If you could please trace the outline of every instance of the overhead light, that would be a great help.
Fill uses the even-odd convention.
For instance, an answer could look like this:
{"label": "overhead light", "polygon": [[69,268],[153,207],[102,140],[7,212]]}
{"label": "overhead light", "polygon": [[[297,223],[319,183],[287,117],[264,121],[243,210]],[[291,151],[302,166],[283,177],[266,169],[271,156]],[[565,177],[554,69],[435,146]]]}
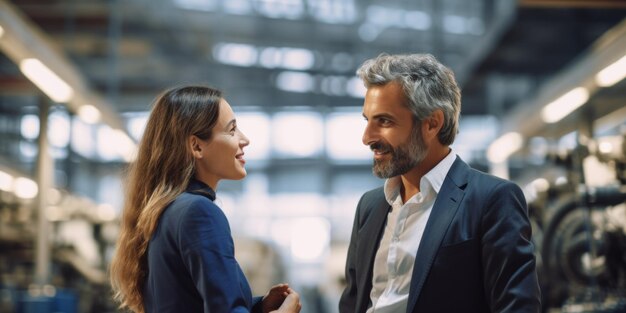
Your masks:
{"label": "overhead light", "polygon": [[291,48],[283,48],[282,63],[282,67],[287,69],[296,70],[307,70],[312,68],[315,62],[314,55],[312,51],[307,49]]}
{"label": "overhead light", "polygon": [[364,98],[367,91],[366,87],[365,86],[360,78],[355,76],[349,79],[346,86],[347,92],[351,97],[360,98]]}
{"label": "overhead light", "polygon": [[39,136],[40,124],[39,120],[39,116],[32,114],[27,114],[22,116],[20,123],[20,132],[22,136],[26,139],[34,140]]}
{"label": "overhead light", "polygon": [[443,27],[446,32],[453,34],[463,34],[467,32],[467,27],[466,18],[462,16],[456,15],[448,15],[443,17]]}
{"label": "overhead light", "polygon": [[313,112],[283,112],[283,113],[274,114],[271,127],[272,132],[271,137],[274,141],[274,149],[281,155],[299,157],[309,157],[314,156],[322,150],[323,144],[323,121],[320,114]]}
{"label": "overhead light", "polygon": [[256,47],[252,45],[247,44],[233,43],[223,43],[217,45],[214,49],[214,57],[220,62],[226,64],[245,67],[248,67],[256,64],[258,56],[258,52]]}
{"label": "overhead light", "polygon": [[13,189],[13,183],[14,179],[12,175],[9,174],[2,171],[0,171],[0,190],[8,191],[12,191]]}
{"label": "overhead light", "polygon": [[90,124],[94,124],[100,121],[101,115],[100,111],[94,106],[89,104],[86,104],[79,107],[78,112],[77,112],[80,119],[86,123]]}
{"label": "overhead light", "polygon": [[132,162],[136,155],[136,144],[122,129],[114,129],[105,124],[99,124],[97,132],[97,152],[100,158],[105,161],[112,161],[122,159],[128,162]]}
{"label": "overhead light", "polygon": [[328,115],[326,119],[326,131],[324,131],[326,140],[326,150],[330,158],[334,160],[371,160],[372,156],[371,150],[366,146],[362,144],[362,134],[366,124],[362,116],[356,112],[342,112]]}
{"label": "overhead light", "polygon": [[490,162],[495,163],[500,163],[506,160],[511,155],[517,151],[521,148],[523,143],[523,139],[522,135],[516,132],[510,132],[503,135],[494,141],[489,147],[487,151],[487,157]]}
{"label": "overhead light", "polygon": [[59,111],[54,111],[49,114],[48,123],[49,127],[48,138],[47,136],[49,142],[52,147],[61,148],[67,147],[70,141],[70,121],[69,117],[65,112]]}
{"label": "overhead light", "polygon": [[589,98],[589,93],[585,87],[578,87],[563,95],[543,108],[541,114],[542,120],[547,123],[555,123],[571,113],[585,103],[586,103]]}
{"label": "overhead light", "polygon": [[623,56],[622,58],[608,66],[601,71],[596,74],[595,78],[597,84],[601,87],[609,87],[615,84],[620,81],[626,77],[626,56]]}
{"label": "overhead light", "polygon": [[40,61],[37,59],[29,58],[21,61],[20,64],[20,69],[25,76],[29,79],[47,95],[54,101],[58,103],[64,103],[70,101],[73,95],[73,89],[64,81]]}
{"label": "overhead light", "polygon": [[242,130],[253,144],[247,147],[245,153],[247,160],[263,160],[269,158],[271,147],[271,122],[268,114],[264,112],[243,112],[237,114],[238,125],[241,125]]}
{"label": "overhead light", "polygon": [[18,177],[15,181],[14,187],[14,191],[17,196],[24,199],[32,199],[37,195],[38,191],[38,185],[33,180],[23,177]]}
{"label": "overhead light", "polygon": [[313,91],[315,80],[313,76],[307,73],[301,72],[285,71],[278,74],[276,80],[276,84],[279,89],[292,92],[296,92],[301,93]]}
{"label": "overhead light", "polygon": [[431,28],[432,24],[432,20],[431,16],[427,13],[423,11],[406,11],[404,18],[404,23],[406,27],[419,30],[427,30]]}
{"label": "overhead light", "polygon": [[216,5],[217,5],[216,1],[191,0],[174,0],[174,4],[180,8],[184,9],[191,10],[203,11],[208,12],[216,10]]}
{"label": "overhead light", "polygon": [[612,152],[613,152],[613,146],[611,142],[600,142],[598,146],[598,150],[601,152],[599,153],[608,154]]}
{"label": "overhead light", "polygon": [[261,66],[268,68],[274,68],[282,64],[283,54],[282,49],[274,47],[265,47],[260,53],[259,58],[259,62]]}
{"label": "overhead light", "polygon": [[119,129],[115,129],[113,135],[116,140],[117,151],[118,155],[122,157],[126,162],[131,162],[135,159],[137,146],[136,145],[125,132]]}

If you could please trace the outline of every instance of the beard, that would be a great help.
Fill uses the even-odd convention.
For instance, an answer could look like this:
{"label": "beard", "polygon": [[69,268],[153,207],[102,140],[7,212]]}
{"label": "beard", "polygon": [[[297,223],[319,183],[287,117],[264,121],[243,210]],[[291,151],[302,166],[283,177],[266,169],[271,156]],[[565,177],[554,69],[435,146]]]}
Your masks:
{"label": "beard", "polygon": [[372,172],[379,178],[389,178],[404,174],[408,172],[422,161],[423,161],[427,154],[427,150],[419,129],[420,128],[413,130],[408,142],[395,148],[386,142],[377,142],[371,145],[370,149],[374,150],[375,149],[390,154],[391,158],[386,160],[380,160],[374,159]]}

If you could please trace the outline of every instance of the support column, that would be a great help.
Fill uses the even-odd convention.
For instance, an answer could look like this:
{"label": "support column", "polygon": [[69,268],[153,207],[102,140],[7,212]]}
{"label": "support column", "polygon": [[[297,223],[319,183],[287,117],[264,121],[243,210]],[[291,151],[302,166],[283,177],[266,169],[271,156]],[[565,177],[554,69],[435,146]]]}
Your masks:
{"label": "support column", "polygon": [[40,122],[38,145],[38,154],[36,174],[36,178],[38,186],[38,194],[36,203],[37,213],[37,225],[38,223],[35,246],[36,247],[35,256],[35,278],[34,283],[40,286],[48,284],[50,280],[50,231],[49,222],[46,216],[48,204],[48,197],[49,191],[52,186],[54,170],[54,164],[49,150],[48,133],[49,100],[42,96],[40,102],[39,118]]}

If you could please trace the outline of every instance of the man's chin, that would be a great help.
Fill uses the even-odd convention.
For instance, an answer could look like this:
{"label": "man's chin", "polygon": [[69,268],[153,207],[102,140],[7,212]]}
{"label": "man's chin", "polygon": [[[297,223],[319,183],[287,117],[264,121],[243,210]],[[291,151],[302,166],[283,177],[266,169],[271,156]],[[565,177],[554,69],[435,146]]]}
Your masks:
{"label": "man's chin", "polygon": [[392,168],[391,164],[387,164],[390,162],[376,162],[375,160],[372,170],[373,174],[378,177],[383,179],[390,178],[408,173],[411,169],[418,165],[416,164],[404,164],[404,166],[401,164],[396,164]]}
{"label": "man's chin", "polygon": [[373,174],[379,178],[383,178],[382,179],[393,177],[389,174],[393,171],[391,171],[383,166],[380,165],[375,162],[374,166],[372,170]]}

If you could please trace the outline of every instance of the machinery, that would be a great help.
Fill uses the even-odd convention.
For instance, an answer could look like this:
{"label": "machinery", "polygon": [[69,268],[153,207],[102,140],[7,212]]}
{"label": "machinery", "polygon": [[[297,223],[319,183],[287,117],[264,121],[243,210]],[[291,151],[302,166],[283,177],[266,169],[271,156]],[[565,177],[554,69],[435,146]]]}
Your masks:
{"label": "machinery", "polygon": [[544,312],[548,312],[551,308],[560,308],[561,312],[626,312],[626,135],[599,138],[588,141],[585,145],[579,144],[575,149],[551,157],[553,164],[564,168],[568,176],[558,182],[554,182],[529,203],[529,210],[533,227],[540,283],[543,295]]}
{"label": "machinery", "polygon": [[103,209],[95,206],[88,200],[67,194],[60,194],[59,202],[49,208],[47,217],[52,227],[48,236],[50,244],[49,283],[42,286],[34,284],[35,252],[36,223],[32,223],[36,218],[31,201],[18,198],[6,191],[0,191],[0,312],[28,313],[33,312],[61,312],[65,313],[84,312],[115,312],[115,305],[111,299],[111,292],[106,273],[106,266],[115,238],[117,224],[111,215],[103,214]]}

